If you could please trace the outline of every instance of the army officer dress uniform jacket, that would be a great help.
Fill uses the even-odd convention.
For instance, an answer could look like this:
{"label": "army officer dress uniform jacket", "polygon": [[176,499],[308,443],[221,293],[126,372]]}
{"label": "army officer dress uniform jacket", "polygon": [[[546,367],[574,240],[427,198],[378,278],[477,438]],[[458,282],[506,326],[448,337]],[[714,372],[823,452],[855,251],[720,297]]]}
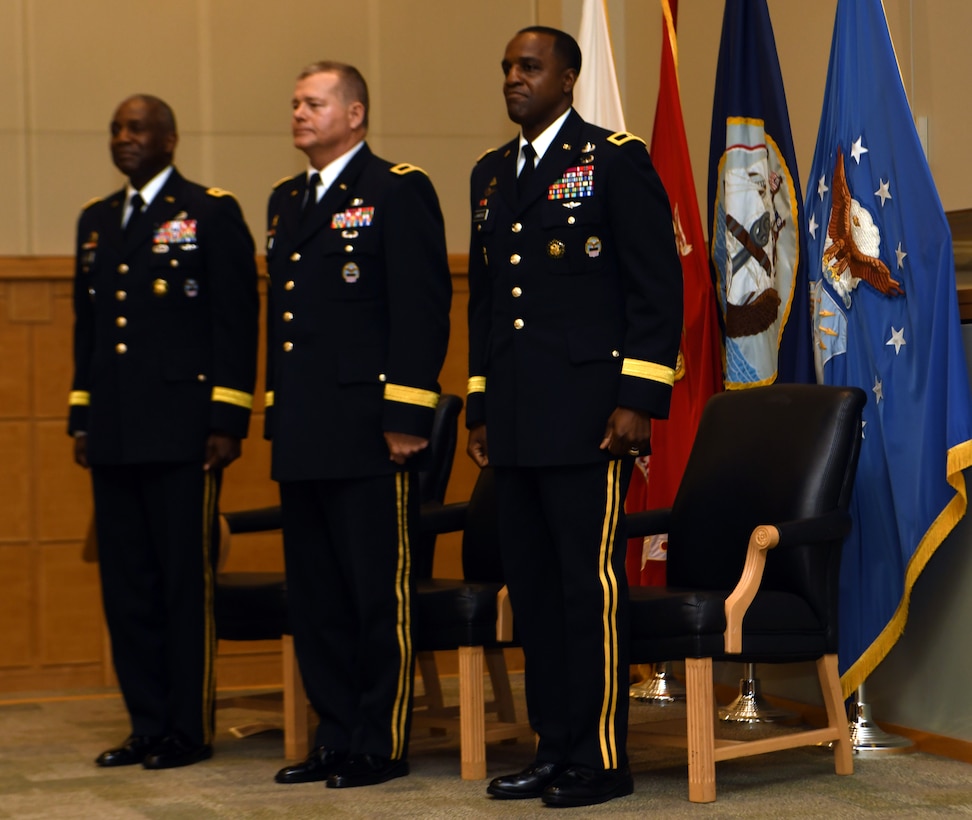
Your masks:
{"label": "army officer dress uniform jacket", "polygon": [[[468,427],[486,423],[489,464],[497,470],[504,566],[527,661],[527,694],[531,719],[540,736],[537,760],[609,769],[624,766],[627,692],[623,515],[619,514],[633,461],[599,449],[611,413],[620,406],[667,418],[682,319],[682,284],[667,196],[640,138],[595,127],[572,110],[539,162],[525,192],[518,198],[516,186],[518,139],[481,157],[471,176]],[[562,675],[572,682],[573,692],[563,694]]]}
{"label": "army officer dress uniform jacket", "polygon": [[74,288],[74,374],[70,402],[69,433],[87,433],[87,457],[92,470],[104,600],[116,667],[136,734],[152,736],[179,732],[196,743],[210,742],[213,638],[211,603],[210,543],[202,521],[214,521],[219,475],[203,472],[206,439],[214,431],[242,438],[247,432],[255,380],[258,301],[254,246],[237,201],[223,191],[188,182],[174,167],[161,189],[126,233],[121,224],[125,203],[124,189],[86,206],[79,219]]}
{"label": "army officer dress uniform jacket", "polygon": [[404,755],[412,662],[410,644],[401,640],[410,630],[408,523],[419,493],[410,485],[423,460],[420,453],[402,467],[390,460],[385,430],[428,438],[439,393],[438,378],[448,339],[451,290],[442,216],[433,186],[423,171],[408,164],[394,165],[374,155],[364,142],[317,203],[302,209],[307,187],[306,173],[278,183],[269,199],[267,251],[269,277],[266,436],[272,440],[272,475],[281,485],[289,602],[298,658],[311,702],[321,719],[315,745],[395,759]]}

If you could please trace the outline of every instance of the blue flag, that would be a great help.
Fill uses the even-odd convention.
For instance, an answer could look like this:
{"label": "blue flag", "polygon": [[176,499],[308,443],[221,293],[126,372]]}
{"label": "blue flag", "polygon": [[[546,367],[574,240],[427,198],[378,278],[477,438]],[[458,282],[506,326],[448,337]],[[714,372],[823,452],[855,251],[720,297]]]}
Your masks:
{"label": "blue flag", "polygon": [[708,211],[713,276],[720,305],[725,354],[725,389],[737,389],[780,382],[813,382],[813,369],[802,197],[777,51],[766,0],[726,0],[714,96],[709,162]]}
{"label": "blue flag", "polygon": [[824,103],[807,196],[808,253],[817,379],[830,384],[855,385],[867,390],[861,455],[852,502],[853,529],[844,547],[840,580],[840,665],[845,696],[854,691],[878,665],[903,632],[912,587],[932,554],[966,511],[966,490],[962,470],[972,464],[972,405],[961,336],[950,231],[912,119],[880,0],[838,0]]}

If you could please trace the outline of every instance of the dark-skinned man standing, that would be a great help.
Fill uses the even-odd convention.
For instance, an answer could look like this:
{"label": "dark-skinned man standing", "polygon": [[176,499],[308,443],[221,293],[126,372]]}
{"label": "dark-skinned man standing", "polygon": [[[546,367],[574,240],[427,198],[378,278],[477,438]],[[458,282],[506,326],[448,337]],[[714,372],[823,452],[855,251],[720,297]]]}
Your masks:
{"label": "dark-skinned man standing", "polygon": [[521,772],[494,779],[486,790],[498,799],[540,798],[551,806],[585,806],[632,793],[633,785],[626,757],[628,640],[623,503],[635,456],[648,452],[651,419],[667,417],[679,341],[682,311],[681,277],[667,197],[641,138],[588,125],[572,108],[572,89],[580,70],[581,52],[572,37],[556,29],[533,27],[520,31],[507,46],[502,65],[507,113],[522,131],[514,141],[481,157],[471,177],[472,237],[470,251],[468,453],[478,465],[495,469],[503,563],[526,664],[526,692],[530,721],[539,739],[534,763]]}
{"label": "dark-skinned man standing", "polygon": [[75,438],[75,461],[91,471],[103,599],[115,668],[131,722],[131,735],[119,746],[103,752],[95,762],[104,767],[141,764],[150,770],[183,766],[209,758],[212,753],[215,640],[212,604],[217,504],[222,470],[239,456],[248,426],[255,382],[258,303],[254,245],[236,200],[224,191],[184,180],[172,163],[178,136],[172,108],[156,97],[138,94],[120,103],[111,123],[110,151],[115,165],[128,179],[127,187],[85,206],[78,225],[74,295],[74,374],[70,401],[69,431]]}
{"label": "dark-skinned man standing", "polygon": [[307,170],[276,185],[269,201],[267,251],[269,277],[266,435],[272,440],[272,475],[280,487],[289,607],[297,657],[308,696],[319,718],[314,748],[305,760],[277,772],[276,782],[290,784],[324,780],[330,789],[372,785],[408,774],[407,755],[414,661],[411,640],[412,579],[410,545],[419,497],[416,476],[426,452],[439,391],[438,378],[448,339],[451,290],[442,216],[435,191],[424,171],[408,163],[393,164],[374,155],[366,143],[369,103],[366,81],[354,67],[333,61],[310,64],[298,77],[292,100],[293,144],[309,158]]}

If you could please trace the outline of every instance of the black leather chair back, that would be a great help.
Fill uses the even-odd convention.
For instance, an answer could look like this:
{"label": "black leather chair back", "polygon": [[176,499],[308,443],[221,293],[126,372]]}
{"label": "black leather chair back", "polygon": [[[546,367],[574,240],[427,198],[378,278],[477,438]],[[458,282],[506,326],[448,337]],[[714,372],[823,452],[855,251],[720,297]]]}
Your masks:
{"label": "black leather chair back", "polygon": [[444,394],[439,398],[430,435],[429,456],[424,469],[419,472],[420,496],[422,503],[434,502],[443,503],[451,471],[457,445],[458,427],[458,417],[464,403],[458,395]]}
{"label": "black leather chair back", "polygon": [[[750,531],[760,524],[795,520],[848,507],[861,439],[860,413],[866,398],[860,389],[817,385],[782,384],[716,394],[705,407],[690,458],[672,508],[668,550],[667,587],[718,590],[731,590],[741,575]],[[760,596],[766,598],[775,592],[792,593],[806,600],[828,633],[827,643],[836,649],[837,595],[841,540],[828,546],[799,546],[769,551]]]}
{"label": "black leather chair back", "polygon": [[[442,394],[437,405],[429,440],[428,457],[425,461],[425,468],[418,473],[420,501],[422,505],[443,504],[456,450],[458,433],[458,417],[463,405],[462,398],[451,394]],[[412,546],[412,559],[416,579],[431,578],[434,558],[435,534],[423,534],[415,536]]]}
{"label": "black leather chair back", "polygon": [[497,518],[497,505],[494,474],[492,468],[486,467],[480,471],[469,502],[462,544],[462,555],[463,577],[467,582],[482,583],[505,583],[499,547],[499,538]]}

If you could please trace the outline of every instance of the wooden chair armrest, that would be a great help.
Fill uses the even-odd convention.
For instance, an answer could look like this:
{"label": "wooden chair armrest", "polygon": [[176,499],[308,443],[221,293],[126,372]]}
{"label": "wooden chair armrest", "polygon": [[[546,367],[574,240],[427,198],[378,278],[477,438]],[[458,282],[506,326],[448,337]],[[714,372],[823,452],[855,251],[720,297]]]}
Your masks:
{"label": "wooden chair armrest", "polygon": [[755,528],[750,536],[745,563],[740,579],[736,586],[725,602],[726,630],[724,636],[726,653],[739,654],[742,650],[742,627],[743,619],[759,588],[765,566],[766,552],[777,545],[780,537],[778,529],[772,525],[760,525]]}
{"label": "wooden chair armrest", "polygon": [[736,654],[742,652],[742,627],[743,619],[759,588],[765,564],[767,550],[774,548],[786,549],[790,545],[823,543],[844,538],[850,530],[851,520],[848,513],[837,510],[809,518],[757,526],[750,535],[745,564],[739,581],[725,603],[726,624],[725,641],[725,652]]}
{"label": "wooden chair armrest", "polygon": [[509,598],[508,588],[505,584],[497,594],[497,614],[496,637],[497,641],[502,642],[511,642],[513,639],[513,613]]}

